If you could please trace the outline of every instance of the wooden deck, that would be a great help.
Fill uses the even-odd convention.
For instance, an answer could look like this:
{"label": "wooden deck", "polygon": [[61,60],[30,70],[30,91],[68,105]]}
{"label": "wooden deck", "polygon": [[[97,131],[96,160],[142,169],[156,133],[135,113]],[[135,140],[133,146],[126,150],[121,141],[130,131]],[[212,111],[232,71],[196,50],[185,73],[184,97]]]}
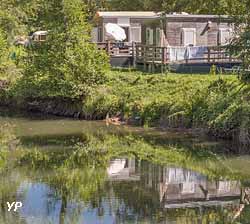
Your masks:
{"label": "wooden deck", "polygon": [[135,45],[136,58],[135,60],[137,64],[143,65],[143,71],[155,72],[158,66],[161,70],[163,72],[172,64],[193,66],[198,65],[208,65],[206,66],[218,65],[223,66],[223,64],[233,66],[234,64],[238,65],[240,62],[240,60],[236,58],[229,54],[229,53],[225,47],[216,46],[212,46],[208,47],[201,58],[195,58],[180,60],[176,61],[170,60],[170,56],[169,49],[171,48],[165,47],[161,47],[141,45]]}
{"label": "wooden deck", "polygon": [[107,52],[107,53],[110,57],[110,62],[112,67],[136,67],[135,56],[135,44],[127,45],[129,44],[121,43],[103,42],[100,42],[96,43],[99,50],[103,50]]}
{"label": "wooden deck", "polygon": [[122,65],[124,61],[128,61],[126,64],[130,67],[135,67],[143,69],[145,71],[152,72],[159,71],[164,72],[171,67],[182,67],[184,66],[192,68],[192,66],[197,67],[197,66],[204,67],[209,67],[209,68],[213,65],[220,67],[224,67],[229,68],[235,65],[240,65],[241,61],[230,54],[225,47],[219,46],[211,46],[207,47],[201,58],[194,58],[175,61],[170,59],[170,47],[164,47],[150,46],[139,44],[135,44],[127,45],[123,43],[100,42],[102,43],[97,43],[98,49],[106,51],[110,57],[114,64],[119,64],[120,60]]}

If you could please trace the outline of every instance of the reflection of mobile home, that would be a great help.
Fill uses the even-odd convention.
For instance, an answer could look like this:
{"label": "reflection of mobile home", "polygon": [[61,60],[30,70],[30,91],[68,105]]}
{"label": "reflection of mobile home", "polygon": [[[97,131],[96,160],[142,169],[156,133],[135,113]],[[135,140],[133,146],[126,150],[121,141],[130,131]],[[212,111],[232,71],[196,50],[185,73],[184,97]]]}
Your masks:
{"label": "reflection of mobile home", "polygon": [[140,178],[137,172],[135,159],[113,159],[115,160],[111,160],[108,169],[107,167],[107,171],[109,179],[114,180],[128,180],[126,181],[133,180],[138,181]]}
{"label": "reflection of mobile home", "polygon": [[240,194],[240,186],[239,182],[235,181],[210,181],[204,176],[198,173],[193,171],[180,168],[170,167],[158,168],[157,170],[153,170],[149,167],[150,170],[146,176],[144,176],[144,181],[148,188],[150,188],[158,192],[160,197],[160,201],[167,206],[171,206],[171,204],[181,204],[187,202],[193,202],[202,201],[207,203],[209,201],[219,200],[223,200],[227,198],[239,198]]}

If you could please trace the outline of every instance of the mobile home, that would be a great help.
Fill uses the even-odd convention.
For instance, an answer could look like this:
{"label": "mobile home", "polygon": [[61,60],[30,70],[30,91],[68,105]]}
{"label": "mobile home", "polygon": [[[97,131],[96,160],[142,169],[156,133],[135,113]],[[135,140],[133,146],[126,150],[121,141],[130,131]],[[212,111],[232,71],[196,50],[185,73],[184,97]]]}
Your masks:
{"label": "mobile home", "polygon": [[142,42],[143,44],[159,46],[213,46],[223,45],[227,44],[233,32],[233,24],[228,16],[210,15],[193,15],[185,13],[178,14],[174,13],[173,14],[161,15],[159,14],[157,18],[152,19],[148,21],[144,21],[142,28]]}
{"label": "mobile home", "polygon": [[127,43],[131,43],[134,42],[141,43],[142,38],[141,36],[142,24],[149,20],[157,18],[157,14],[153,12],[141,12],[135,11],[137,12],[125,11],[114,11],[110,12],[97,12],[95,19],[95,26],[92,31],[92,41],[95,42],[104,42],[107,40],[107,36],[105,34],[105,25],[109,23],[113,23],[118,25],[124,29],[126,33],[127,39],[123,42]]}
{"label": "mobile home", "polygon": [[234,57],[228,51],[225,46],[229,44],[234,32],[234,24],[230,17],[221,15],[195,15],[185,13],[175,14],[159,14],[156,18],[146,21],[142,24],[142,36],[141,46],[137,46],[136,55],[136,64],[143,64],[145,70],[154,71],[157,66],[164,70],[166,65],[170,65],[170,70],[177,72],[199,72],[209,72],[212,65],[214,65],[220,70],[230,68],[241,63],[239,59]]}

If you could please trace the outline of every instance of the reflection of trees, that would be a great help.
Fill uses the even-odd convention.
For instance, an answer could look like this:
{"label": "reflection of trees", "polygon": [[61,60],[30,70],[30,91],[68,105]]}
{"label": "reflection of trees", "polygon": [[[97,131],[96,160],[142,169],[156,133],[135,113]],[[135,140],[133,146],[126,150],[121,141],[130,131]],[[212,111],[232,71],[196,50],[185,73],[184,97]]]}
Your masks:
{"label": "reflection of trees", "polygon": [[156,146],[146,142],[142,139],[129,136],[123,136],[121,137],[113,135],[106,135],[96,141],[95,147],[96,147],[100,150],[105,149],[109,157],[134,156],[140,160],[144,160],[157,165],[173,165],[197,171],[211,178],[215,178],[216,179],[221,178],[232,179],[236,178],[239,179],[239,172],[234,172],[220,157],[213,153],[204,149],[195,149],[177,148],[170,146]]}
{"label": "reflection of trees", "polygon": [[[239,206],[228,206],[221,210],[213,207],[198,209],[194,208],[174,209],[164,209],[161,203],[162,195],[159,190],[161,184],[163,185],[161,174],[164,166],[170,164],[176,166],[188,168],[196,171],[214,179],[235,178],[236,174],[229,169],[217,156],[204,150],[188,150],[181,148],[165,147],[161,146],[157,147],[140,139],[129,136],[101,135],[91,136],[84,136],[85,142],[78,143],[72,150],[25,150],[19,153],[17,166],[22,168],[31,179],[37,176],[42,183],[46,183],[55,191],[57,196],[61,199],[60,218],[60,223],[66,222],[67,210],[71,202],[78,204],[74,210],[74,219],[76,224],[82,210],[83,202],[87,203],[91,208],[97,208],[99,217],[104,215],[103,198],[108,198],[110,210],[116,217],[118,222],[123,222],[127,220],[131,214],[139,220],[144,220],[149,219],[151,223],[169,219],[176,219],[178,223],[200,223],[217,222],[224,220],[228,221],[228,217],[236,217],[237,220],[242,217],[248,217],[247,212],[249,208],[244,205],[244,209],[240,210],[240,214],[236,216]],[[140,181],[128,181],[106,182],[106,173],[108,162],[111,158],[124,157],[128,158],[132,156],[140,161],[139,166],[141,177]],[[9,192],[4,192],[5,198],[4,200],[11,199],[11,193],[16,192],[16,188],[8,188]],[[242,191],[243,198],[241,203],[247,205],[247,191]],[[200,184],[200,188],[204,191],[204,199],[207,199],[205,185]],[[112,197],[118,200],[119,203],[112,201]]]}
{"label": "reflection of trees", "polygon": [[[74,209],[78,212],[74,216],[75,221],[80,214],[81,202],[89,203],[93,206],[99,205],[99,199],[103,194],[102,190],[106,175],[106,164],[104,159],[102,160],[97,158],[98,154],[88,148],[82,145],[78,145],[74,150],[69,152],[32,150],[25,152],[20,159],[21,165],[26,167],[32,179],[36,174],[41,178],[40,181],[46,183],[54,190],[56,195],[61,199],[60,219],[60,223],[64,223],[67,209],[69,201],[78,204],[78,208]],[[42,169],[44,172],[40,173]],[[94,159],[96,155],[96,161]]]}
{"label": "reflection of trees", "polygon": [[141,219],[146,218],[148,218],[160,211],[160,205],[159,196],[157,192],[153,192],[146,189],[144,187],[140,182],[131,181],[129,182],[113,182],[112,184],[113,190],[117,198],[118,198],[122,199],[122,202],[125,203],[127,211],[122,211],[122,212],[118,210],[117,215],[119,214],[119,216],[121,220],[119,221],[125,221],[126,219],[132,211],[134,215]]}
{"label": "reflection of trees", "polygon": [[235,221],[239,219],[241,219],[242,216],[244,220],[245,219],[248,218],[248,222],[250,218],[250,213],[249,215],[250,209],[249,207],[250,203],[250,187],[243,186],[241,189],[240,205],[239,206],[236,210],[234,215],[233,217],[233,221]]}
{"label": "reflection of trees", "polygon": [[0,223],[7,224],[18,223],[22,224],[26,222],[20,218],[18,214],[13,214],[13,212],[7,212],[7,202],[21,201],[19,197],[18,199],[16,193],[20,185],[21,181],[20,177],[17,175],[13,175],[13,172],[9,170],[5,170],[5,171],[1,173],[0,180]]}
{"label": "reflection of trees", "polygon": [[164,213],[164,215],[166,215],[168,220],[176,220],[175,224],[186,224],[193,223],[202,224],[219,223],[217,224],[231,223],[232,219],[232,214],[236,206],[234,204],[233,206],[229,206],[221,208],[216,206],[212,207],[194,208],[189,208],[175,209],[169,210]]}

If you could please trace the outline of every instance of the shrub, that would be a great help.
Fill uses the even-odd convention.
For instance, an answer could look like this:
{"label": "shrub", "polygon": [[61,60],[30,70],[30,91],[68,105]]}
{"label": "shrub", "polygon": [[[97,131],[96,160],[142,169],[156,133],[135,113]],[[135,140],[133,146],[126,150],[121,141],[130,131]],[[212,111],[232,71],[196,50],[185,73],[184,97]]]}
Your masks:
{"label": "shrub", "polygon": [[84,99],[90,90],[92,88],[106,81],[106,72],[108,68],[108,60],[106,55],[95,47],[90,41],[90,28],[87,22],[86,17],[85,7],[81,0],[65,0],[61,1],[53,0],[44,2],[39,12],[39,17],[33,24],[38,23],[36,30],[44,29],[49,31],[46,42],[33,43],[31,47],[27,49],[27,56],[25,59],[25,65],[24,74],[21,78],[17,80],[15,87],[16,95],[28,97],[41,96],[45,97],[58,96]]}

